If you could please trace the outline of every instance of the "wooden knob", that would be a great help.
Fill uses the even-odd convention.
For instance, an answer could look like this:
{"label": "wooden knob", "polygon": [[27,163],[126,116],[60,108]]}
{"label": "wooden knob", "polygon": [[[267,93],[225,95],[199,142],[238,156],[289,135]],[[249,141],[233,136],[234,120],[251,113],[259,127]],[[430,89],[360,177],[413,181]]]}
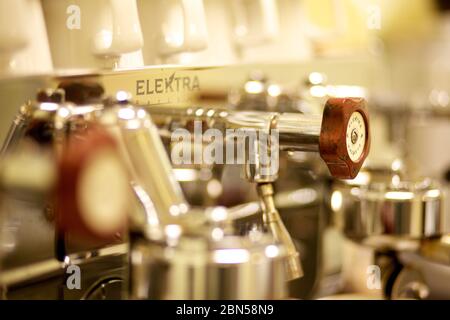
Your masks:
{"label": "wooden knob", "polygon": [[58,180],[56,191],[56,205],[58,216],[58,225],[60,229],[82,236],[98,239],[113,239],[116,234],[124,230],[126,226],[130,193],[128,176],[118,152],[115,140],[101,127],[93,126],[80,133],[69,137],[64,147],[59,161]]}
{"label": "wooden knob", "polygon": [[365,100],[361,98],[330,98],[327,102],[324,110],[319,141],[319,149],[321,157],[326,163],[332,176],[337,178],[346,179],[351,179],[355,178],[368,154],[370,147],[370,141],[369,120]]}

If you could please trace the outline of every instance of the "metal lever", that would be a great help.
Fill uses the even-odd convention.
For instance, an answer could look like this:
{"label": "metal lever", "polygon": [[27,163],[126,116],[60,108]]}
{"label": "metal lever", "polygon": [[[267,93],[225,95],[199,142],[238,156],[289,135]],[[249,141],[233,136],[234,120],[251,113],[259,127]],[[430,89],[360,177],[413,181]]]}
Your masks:
{"label": "metal lever", "polygon": [[[269,136],[274,130],[278,135],[278,143],[276,147],[270,145],[268,152],[289,151],[306,151],[319,152],[334,177],[341,178],[355,178],[369,151],[370,142],[368,117],[363,99],[328,99],[322,118],[318,116],[293,113],[247,112],[218,109],[190,108],[186,109],[165,108],[148,108],[155,121],[161,120],[163,125],[173,120],[180,120],[184,122],[199,120],[209,125],[236,129],[252,129],[261,130]],[[262,170],[264,166],[255,159],[246,159],[245,168],[246,178],[250,181],[255,182],[263,211],[263,219],[264,223],[275,239],[279,241],[287,248],[288,252],[287,260],[285,261],[287,276],[290,280],[301,277],[303,273],[297,250],[274,204],[272,183],[277,177],[276,172],[268,174]]]}
{"label": "metal lever", "polygon": [[221,126],[227,128],[259,129],[263,130],[268,134],[276,129],[279,139],[279,150],[286,151],[300,151],[319,152],[322,158],[327,165],[332,176],[341,179],[353,179],[357,174],[369,152],[370,142],[369,119],[364,99],[356,98],[332,98],[327,101],[322,116],[296,113],[289,113],[232,111],[224,109],[206,108],[186,108],[152,107],[147,108],[155,123],[164,125],[171,121],[176,120],[184,122],[198,120],[211,126]]}
{"label": "metal lever", "polygon": [[287,276],[287,280],[292,280],[303,276],[303,271],[299,257],[299,254],[288,231],[283,223],[278,211],[275,206],[273,188],[272,183],[257,183],[257,191],[260,198],[261,204],[263,211],[263,221],[268,230],[270,231],[276,241],[283,244],[287,251],[287,259],[285,262],[285,267]]}

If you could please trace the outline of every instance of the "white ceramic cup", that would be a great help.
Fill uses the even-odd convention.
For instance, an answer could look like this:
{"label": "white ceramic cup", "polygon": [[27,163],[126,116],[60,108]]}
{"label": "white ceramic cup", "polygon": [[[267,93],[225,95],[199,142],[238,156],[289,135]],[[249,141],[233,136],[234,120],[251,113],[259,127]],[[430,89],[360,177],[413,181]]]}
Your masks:
{"label": "white ceramic cup", "polygon": [[127,61],[128,66],[133,66],[133,60],[138,67],[142,62],[139,52],[143,45],[143,40],[137,8],[136,0],[42,0],[47,26],[52,54],[55,67],[59,69],[110,68],[120,67],[121,59],[127,54],[131,54],[131,61]]}
{"label": "white ceramic cup", "polygon": [[279,33],[279,20],[277,4],[277,0],[231,0],[230,2],[233,13],[235,39],[238,45],[245,47],[258,45],[274,39]]}
{"label": "white ceramic cup", "polygon": [[143,51],[144,59],[146,65],[166,63],[182,63],[182,58],[180,55],[187,52],[196,52],[206,49],[208,45],[207,40],[208,36],[206,24],[205,12],[203,0],[140,0],[138,3],[145,43]]}
{"label": "white ceramic cup", "polygon": [[271,42],[278,37],[279,29],[279,23],[276,0],[206,0],[204,3],[206,14],[206,24],[208,29],[208,33],[207,37],[208,47],[204,50],[193,53],[183,53],[178,56],[182,63],[194,65],[221,65],[234,64],[241,61],[248,62],[253,61],[254,55],[248,55],[247,51],[255,52],[257,58],[265,56],[265,52],[259,52],[263,45]]}
{"label": "white ceramic cup", "polygon": [[[244,39],[240,39],[237,34],[238,43],[241,43],[240,48],[240,59],[244,62],[273,62],[277,63],[302,61],[310,59],[312,54],[311,42],[305,32],[306,23],[305,12],[302,0],[279,0],[274,3],[259,2],[260,9],[252,11],[248,13],[254,16],[253,20],[258,20],[259,24],[254,23],[251,30],[253,40],[245,44]],[[257,34],[258,30],[262,30],[260,35]],[[258,28],[258,25],[266,26]],[[239,28],[238,24],[235,28]]]}
{"label": "white ceramic cup", "polygon": [[199,51],[181,53],[170,58],[171,60],[178,59],[178,63],[188,65],[203,66],[236,64],[239,61],[236,50],[236,45],[234,40],[232,16],[230,8],[230,0],[207,0],[203,2],[206,19],[207,36],[205,41],[208,47]]}
{"label": "white ceramic cup", "polygon": [[0,0],[0,76],[26,75],[40,73],[47,73],[52,71],[52,64],[43,14],[41,4],[39,0]]}

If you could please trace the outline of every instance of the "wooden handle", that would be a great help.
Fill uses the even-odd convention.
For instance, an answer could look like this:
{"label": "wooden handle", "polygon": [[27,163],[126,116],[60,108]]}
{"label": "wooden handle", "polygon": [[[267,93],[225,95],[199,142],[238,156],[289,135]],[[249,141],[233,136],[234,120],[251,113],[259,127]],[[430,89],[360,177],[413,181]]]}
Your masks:
{"label": "wooden handle", "polygon": [[369,120],[365,100],[361,98],[330,98],[327,102],[323,114],[321,130],[319,141],[319,149],[321,157],[326,163],[333,177],[344,179],[352,179],[356,177],[369,152],[370,146],[370,139]]}
{"label": "wooden handle", "polygon": [[71,135],[64,146],[59,163],[58,174],[58,181],[56,191],[56,205],[58,216],[58,226],[63,230],[82,236],[99,239],[113,239],[115,235],[126,228],[130,192],[128,176],[118,152],[115,140],[102,128],[94,125],[81,133]]}

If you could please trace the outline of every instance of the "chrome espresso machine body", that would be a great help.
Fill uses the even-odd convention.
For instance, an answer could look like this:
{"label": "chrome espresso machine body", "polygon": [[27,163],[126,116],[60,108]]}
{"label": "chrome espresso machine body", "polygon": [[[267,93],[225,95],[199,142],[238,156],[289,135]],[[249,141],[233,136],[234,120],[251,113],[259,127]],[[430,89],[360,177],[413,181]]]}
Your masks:
{"label": "chrome espresso machine body", "polygon": [[[60,261],[60,268],[68,270],[73,263],[69,251],[83,249],[96,258],[99,248],[116,243],[113,247],[119,251],[111,255],[121,259],[120,243],[129,242],[129,293],[131,298],[274,298],[287,297],[286,281],[297,278],[303,274],[297,250],[276,209],[272,184],[277,178],[277,170],[269,170],[273,164],[263,161],[264,152],[272,155],[284,151],[319,151],[332,173],[339,177],[354,177],[362,164],[369,148],[368,118],[363,99],[329,99],[323,117],[284,113],[235,111],[218,109],[168,107],[146,109],[131,104],[131,95],[119,90],[113,99],[103,97],[103,88],[98,84],[73,81],[61,81],[58,89],[38,93],[38,102],[30,102],[21,109],[10,131],[5,147],[5,190],[19,188],[32,194],[39,191],[51,198],[45,209],[53,214],[55,241],[55,258]],[[190,208],[174,175],[158,129],[149,114],[158,119],[208,122],[224,129],[238,128],[250,131],[261,130],[265,139],[275,131],[278,139],[256,144],[256,152],[248,152],[242,164],[246,179],[255,185],[260,201],[254,213],[262,212],[263,228],[240,236],[234,231],[233,220],[247,214],[246,206],[234,208],[217,207],[203,208]],[[23,152],[29,157],[44,151],[50,154],[50,160],[56,168],[53,173],[57,178],[41,186],[33,179],[11,180],[7,178],[16,163],[9,159]],[[99,288],[120,286],[124,277],[111,277],[100,281]],[[245,136],[243,140],[231,141],[232,147],[243,148],[252,141]],[[46,135],[47,147],[22,147],[29,139],[38,145]],[[220,272],[237,278],[231,282],[217,282]],[[346,139],[353,139],[350,146],[335,150]],[[252,289],[256,284],[264,286],[256,291]],[[357,153],[353,161],[348,154]],[[94,297],[101,293],[89,293]],[[279,161],[272,156],[270,161]]]}

